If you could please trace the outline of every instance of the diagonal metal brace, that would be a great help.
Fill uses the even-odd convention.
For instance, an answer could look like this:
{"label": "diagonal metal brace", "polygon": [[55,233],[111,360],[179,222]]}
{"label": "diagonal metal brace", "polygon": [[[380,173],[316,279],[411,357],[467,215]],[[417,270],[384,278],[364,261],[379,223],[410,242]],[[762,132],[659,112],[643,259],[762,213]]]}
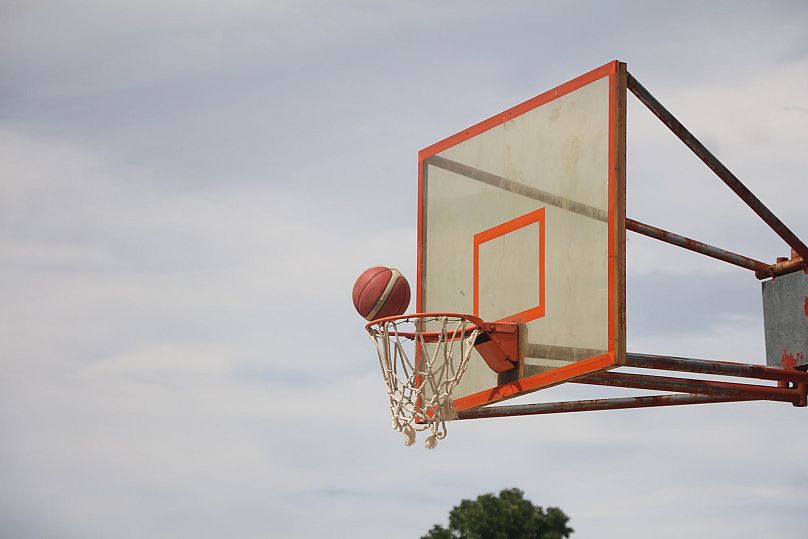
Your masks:
{"label": "diagonal metal brace", "polygon": [[776,233],[801,256],[803,260],[808,260],[808,247],[731,172],[690,132],[629,73],[627,77],[627,88],[652,112],[734,192]]}

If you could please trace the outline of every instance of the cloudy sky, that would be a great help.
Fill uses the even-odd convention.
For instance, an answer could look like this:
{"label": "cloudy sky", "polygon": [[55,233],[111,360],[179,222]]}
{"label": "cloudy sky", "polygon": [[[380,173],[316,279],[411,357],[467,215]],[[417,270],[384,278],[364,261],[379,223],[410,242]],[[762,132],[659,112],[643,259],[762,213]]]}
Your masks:
{"label": "cloudy sky", "polygon": [[[536,504],[563,508],[580,538],[803,537],[808,523],[808,412],[780,403],[735,404],[456,422],[436,451],[404,447],[389,423],[377,361],[349,298],[353,280],[364,267],[383,261],[415,277],[416,152],[439,139],[615,58],[627,62],[630,70],[799,235],[808,239],[808,181],[808,9],[802,2],[485,2],[82,1],[4,0],[0,16],[0,536],[14,538],[420,537],[463,498],[517,486]],[[751,273],[630,234],[628,246],[629,350],[763,363],[760,285]],[[768,262],[788,254],[787,247],[635,100],[629,95],[628,215]],[[540,398],[594,397],[591,389],[559,388]]]}

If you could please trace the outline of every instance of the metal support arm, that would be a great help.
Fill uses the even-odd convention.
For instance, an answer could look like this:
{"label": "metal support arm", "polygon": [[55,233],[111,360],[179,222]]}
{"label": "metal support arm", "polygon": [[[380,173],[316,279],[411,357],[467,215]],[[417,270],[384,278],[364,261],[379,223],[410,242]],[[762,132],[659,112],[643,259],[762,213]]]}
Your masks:
{"label": "metal support arm", "polygon": [[656,227],[626,217],[626,229],[686,249],[744,268],[769,276],[770,265],[760,261],[738,254]]}
{"label": "metal support arm", "polygon": [[627,353],[624,365],[630,367],[677,371],[769,380],[797,383],[808,383],[808,373],[796,370],[790,370],[767,367],[760,365],[746,364],[720,361],[656,355],[632,353]]}
{"label": "metal support arm", "polygon": [[573,383],[662,391],[681,392],[722,397],[747,399],[753,397],[768,400],[794,403],[798,402],[801,396],[799,390],[763,385],[734,383],[718,381],[638,374],[614,372],[601,372],[573,381]]}
{"label": "metal support arm", "polygon": [[533,404],[483,407],[464,411],[458,413],[458,419],[470,419],[550,414],[557,413],[651,407],[743,401],[756,400],[756,397],[742,398],[720,397],[702,395],[677,394],[673,395],[664,395],[575,401]]}
{"label": "metal support arm", "polygon": [[676,394],[572,401],[503,406],[488,406],[461,411],[458,415],[458,419],[468,419],[548,414],[555,413],[698,404],[764,400],[786,402],[802,407],[808,405],[808,373],[795,369],[784,369],[767,367],[760,365],[677,357],[629,353],[623,366],[637,368],[689,372],[764,380],[772,380],[780,383],[776,386],[753,384],[607,371],[590,374],[573,381],[572,383],[611,386],[638,389],[675,392]]}
{"label": "metal support arm", "polygon": [[790,246],[801,256],[803,260],[808,260],[808,247],[724,165],[658,101],[631,74],[627,74],[627,88],[648,108],[735,193]]}

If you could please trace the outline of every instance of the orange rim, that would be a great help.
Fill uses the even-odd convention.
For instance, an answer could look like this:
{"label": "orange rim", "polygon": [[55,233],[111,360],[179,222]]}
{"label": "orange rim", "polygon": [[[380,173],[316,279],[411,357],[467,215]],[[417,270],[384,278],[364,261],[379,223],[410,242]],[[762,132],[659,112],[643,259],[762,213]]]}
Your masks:
{"label": "orange rim", "polygon": [[[484,330],[487,323],[481,319],[473,315],[461,313],[443,312],[428,312],[426,313],[416,313],[392,316],[382,318],[371,321],[365,327],[367,331],[378,331],[377,328],[386,323],[393,322],[411,320],[416,321],[427,318],[457,318],[469,322],[460,330],[451,333],[467,333],[475,329]],[[436,340],[447,332],[439,331],[424,332],[414,331],[412,332],[396,332],[395,335],[405,338],[414,340],[418,335],[427,342]]]}

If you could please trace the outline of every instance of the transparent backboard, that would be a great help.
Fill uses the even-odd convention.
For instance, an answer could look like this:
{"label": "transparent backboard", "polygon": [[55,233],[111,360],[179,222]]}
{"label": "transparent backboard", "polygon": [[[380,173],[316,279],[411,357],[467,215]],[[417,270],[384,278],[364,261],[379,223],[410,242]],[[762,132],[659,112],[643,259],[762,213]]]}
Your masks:
{"label": "transparent backboard", "polygon": [[512,397],[620,364],[624,355],[625,133],[625,65],[615,61],[478,124],[419,152],[419,218],[417,311],[471,313],[487,321],[519,322],[524,362],[512,372],[496,375],[475,352],[468,370],[453,394],[456,409],[462,410]]}

